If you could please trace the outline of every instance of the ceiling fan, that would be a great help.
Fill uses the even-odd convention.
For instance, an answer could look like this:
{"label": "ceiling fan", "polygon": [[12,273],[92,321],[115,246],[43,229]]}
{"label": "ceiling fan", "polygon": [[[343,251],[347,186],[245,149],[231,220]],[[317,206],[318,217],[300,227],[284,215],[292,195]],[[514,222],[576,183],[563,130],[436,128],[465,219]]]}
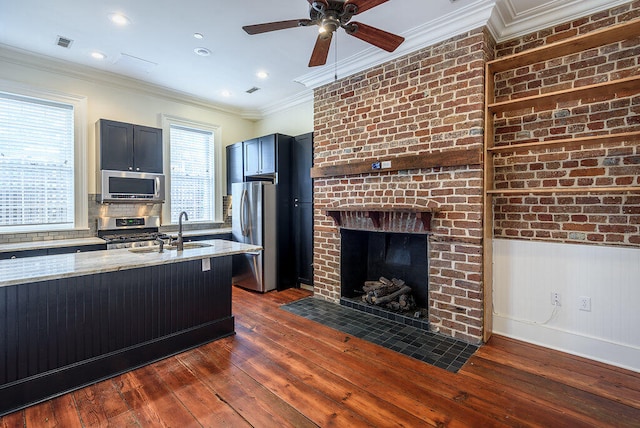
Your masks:
{"label": "ceiling fan", "polygon": [[251,35],[290,28],[315,25],[319,26],[320,33],[316,41],[309,63],[309,67],[320,66],[326,63],[333,34],[340,27],[344,29],[346,33],[387,51],[392,52],[404,41],[403,37],[382,30],[365,24],[350,21],[353,16],[384,3],[389,0],[307,0],[310,5],[310,18],[280,21],[254,25],[243,26],[244,30]]}

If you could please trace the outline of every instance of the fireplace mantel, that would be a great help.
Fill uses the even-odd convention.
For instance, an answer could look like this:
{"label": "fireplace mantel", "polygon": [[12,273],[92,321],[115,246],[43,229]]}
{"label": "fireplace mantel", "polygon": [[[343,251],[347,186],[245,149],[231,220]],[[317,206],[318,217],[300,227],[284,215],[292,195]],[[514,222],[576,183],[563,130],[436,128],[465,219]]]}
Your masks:
{"label": "fireplace mantel", "polygon": [[374,227],[379,228],[381,224],[380,217],[386,213],[395,213],[393,212],[414,214],[418,220],[422,222],[423,227],[425,231],[431,231],[431,218],[433,213],[438,211],[438,208],[405,206],[346,206],[344,207],[328,207],[321,210],[323,214],[332,218],[337,226],[342,226],[342,217],[341,213],[361,213],[372,220]]}

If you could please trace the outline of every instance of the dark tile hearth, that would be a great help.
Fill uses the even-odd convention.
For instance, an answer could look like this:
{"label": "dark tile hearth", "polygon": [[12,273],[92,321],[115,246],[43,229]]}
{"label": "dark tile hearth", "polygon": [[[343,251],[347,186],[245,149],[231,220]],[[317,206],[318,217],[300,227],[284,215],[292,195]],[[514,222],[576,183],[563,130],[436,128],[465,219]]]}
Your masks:
{"label": "dark tile hearth", "polygon": [[428,320],[408,316],[403,314],[397,313],[364,303],[358,299],[343,298],[340,299],[340,304],[351,308],[394,321],[418,328],[424,330],[429,331],[429,324]]}
{"label": "dark tile hearth", "polygon": [[343,332],[379,345],[451,372],[457,372],[479,347],[402,323],[312,297],[308,297],[282,306],[284,310]]}

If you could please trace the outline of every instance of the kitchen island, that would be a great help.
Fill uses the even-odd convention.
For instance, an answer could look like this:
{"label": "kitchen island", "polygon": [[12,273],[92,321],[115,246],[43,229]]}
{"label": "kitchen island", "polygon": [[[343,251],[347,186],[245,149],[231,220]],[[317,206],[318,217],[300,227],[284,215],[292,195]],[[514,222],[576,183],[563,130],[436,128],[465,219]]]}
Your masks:
{"label": "kitchen island", "polygon": [[174,249],[166,249],[161,253],[151,250],[135,252],[125,249],[43,256],[0,261],[0,404],[0,415],[132,369],[199,345],[234,333],[234,321],[231,309],[231,255],[259,251],[260,247],[222,240],[208,240],[179,252]]}

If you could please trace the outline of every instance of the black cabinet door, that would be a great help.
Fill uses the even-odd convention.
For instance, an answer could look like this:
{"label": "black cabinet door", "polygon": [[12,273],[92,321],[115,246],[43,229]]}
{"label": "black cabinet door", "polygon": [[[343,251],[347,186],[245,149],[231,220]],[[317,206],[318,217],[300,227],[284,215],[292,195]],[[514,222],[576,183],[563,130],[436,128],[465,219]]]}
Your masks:
{"label": "black cabinet door", "polygon": [[260,143],[259,139],[253,139],[243,142],[244,164],[244,175],[255,175],[260,174]]}
{"label": "black cabinet door", "polygon": [[313,285],[313,203],[309,202],[298,202],[294,204],[293,210],[294,244],[297,284],[304,283],[304,284]]}
{"label": "black cabinet door", "polygon": [[8,252],[4,252],[0,253],[0,260],[1,260],[30,257],[40,256],[47,255],[47,249],[39,249],[35,250],[27,250]]}
{"label": "black cabinet door", "polygon": [[100,168],[110,170],[142,172],[163,173],[162,157],[162,130],[160,129],[101,119],[99,120]]}
{"label": "black cabinet door", "polygon": [[125,123],[100,119],[99,124],[100,152],[100,168],[108,170],[132,171],[134,166],[133,159],[133,145],[134,133],[132,124]]}
{"label": "black cabinet door", "polygon": [[293,205],[293,234],[297,283],[313,285],[313,183],[309,173],[313,163],[313,134],[309,133],[292,138],[292,159],[291,174]]}
{"label": "black cabinet door", "polygon": [[133,132],[134,140],[133,149],[134,171],[138,172],[163,173],[162,150],[162,129],[134,125]]}
{"label": "black cabinet door", "polygon": [[243,153],[243,143],[237,143],[226,147],[227,163],[227,195],[231,195],[232,183],[243,182],[244,178]]}
{"label": "black cabinet door", "polygon": [[260,174],[270,174],[276,171],[276,135],[268,135],[270,136],[261,137],[259,138],[260,152]]}
{"label": "black cabinet door", "polygon": [[49,248],[47,251],[47,255],[64,254],[85,252],[89,251],[93,251],[106,250],[108,245],[104,244],[86,245],[79,246],[63,247]]}

